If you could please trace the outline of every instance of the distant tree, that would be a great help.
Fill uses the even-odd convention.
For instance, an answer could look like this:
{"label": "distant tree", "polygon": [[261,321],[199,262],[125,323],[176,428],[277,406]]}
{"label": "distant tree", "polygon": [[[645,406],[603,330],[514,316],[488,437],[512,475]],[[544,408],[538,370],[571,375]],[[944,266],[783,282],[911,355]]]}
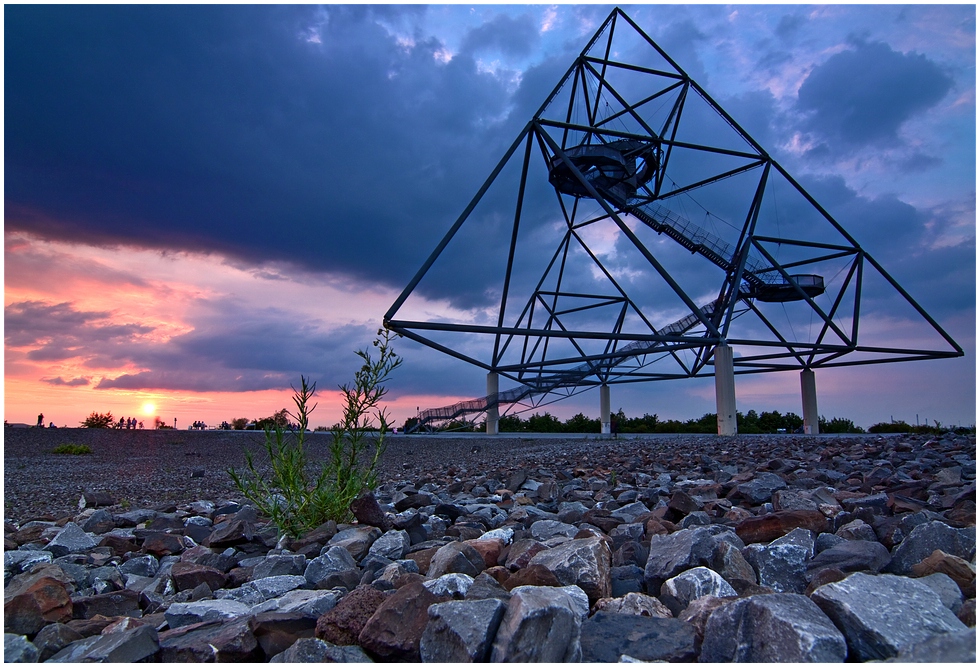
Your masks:
{"label": "distant tree", "polygon": [[527,421],[528,430],[537,433],[556,433],[562,431],[562,424],[558,419],[546,411],[542,416],[537,413],[530,416]]}
{"label": "distant tree", "polygon": [[902,420],[884,423],[886,422],[877,423],[868,428],[869,433],[911,433],[914,428]]}
{"label": "distant tree", "polygon": [[600,419],[593,419],[586,417],[583,413],[579,413],[564,422],[562,430],[568,433],[599,433],[601,429]]}
{"label": "distant tree", "polygon": [[521,432],[527,430],[526,426],[522,419],[517,415],[506,415],[499,418],[498,423],[498,432]]}
{"label": "distant tree", "polygon": [[822,415],[819,419],[819,429],[821,433],[863,433],[864,429],[855,425],[852,420],[843,418],[835,417],[828,421]]}
{"label": "distant tree", "polygon": [[403,427],[403,431],[407,432],[418,424],[419,420],[417,417],[410,417],[405,420]]}
{"label": "distant tree", "polygon": [[113,416],[110,411],[106,413],[92,412],[85,420],[81,422],[81,426],[88,428],[113,428],[115,421]]}
{"label": "distant tree", "polygon": [[245,430],[246,427],[251,420],[245,416],[241,418],[236,418],[232,419],[231,424],[232,429],[237,430]]}
{"label": "distant tree", "polygon": [[154,429],[173,429],[174,427],[168,424],[158,417],[154,417]]}

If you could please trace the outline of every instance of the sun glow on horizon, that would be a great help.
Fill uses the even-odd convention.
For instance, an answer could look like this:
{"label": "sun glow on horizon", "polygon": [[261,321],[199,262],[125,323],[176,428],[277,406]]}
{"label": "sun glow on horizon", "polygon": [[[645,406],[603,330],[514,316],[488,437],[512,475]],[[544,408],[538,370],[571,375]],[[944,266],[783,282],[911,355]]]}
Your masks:
{"label": "sun glow on horizon", "polygon": [[156,412],[156,405],[152,402],[147,401],[143,403],[141,410],[144,415],[149,416],[153,416]]}

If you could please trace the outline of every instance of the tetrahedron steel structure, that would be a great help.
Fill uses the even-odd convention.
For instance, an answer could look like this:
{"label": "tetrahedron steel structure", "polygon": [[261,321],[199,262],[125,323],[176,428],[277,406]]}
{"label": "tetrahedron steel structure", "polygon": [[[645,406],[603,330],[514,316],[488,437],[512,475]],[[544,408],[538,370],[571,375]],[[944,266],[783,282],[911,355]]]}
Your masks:
{"label": "tetrahedron steel structure", "polygon": [[[735,374],[755,373],[962,356],[963,350],[846,230],[717,103],[620,9],[614,9],[508,150],[467,207],[386,314],[385,325],[407,337],[512,380],[516,386],[495,396],[440,410],[439,420],[485,409],[488,404],[539,400],[546,395],[569,395],[590,386],[713,375],[713,350],[724,342],[733,349]],[[455,281],[465,292],[468,273],[474,274],[472,291],[484,304],[453,321],[399,317],[427,280]],[[498,289],[489,295],[480,286],[496,271]],[[862,316],[874,324],[862,329]]]}

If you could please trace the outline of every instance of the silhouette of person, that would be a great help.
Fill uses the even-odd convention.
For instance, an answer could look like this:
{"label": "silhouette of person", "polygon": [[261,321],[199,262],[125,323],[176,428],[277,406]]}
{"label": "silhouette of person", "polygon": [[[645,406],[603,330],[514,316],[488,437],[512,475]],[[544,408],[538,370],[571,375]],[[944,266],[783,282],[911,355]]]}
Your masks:
{"label": "silhouette of person", "polygon": [[42,428],[44,427],[43,423],[44,417],[43,413],[42,413],[38,415],[37,422],[37,426],[38,428]]}

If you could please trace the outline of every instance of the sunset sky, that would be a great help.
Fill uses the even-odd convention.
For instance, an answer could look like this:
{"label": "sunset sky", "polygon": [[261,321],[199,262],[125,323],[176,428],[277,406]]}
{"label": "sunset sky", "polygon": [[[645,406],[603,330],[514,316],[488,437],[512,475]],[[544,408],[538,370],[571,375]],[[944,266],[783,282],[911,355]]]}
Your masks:
{"label": "sunset sky", "polygon": [[[289,405],[290,388],[303,373],[320,383],[313,425],[331,425],[340,417],[336,387],[350,379],[359,362],[353,351],[369,346],[384,314],[611,9],[611,5],[291,6],[4,6],[5,29],[5,420],[75,426],[92,411],[188,424],[264,416]],[[974,5],[676,5],[626,6],[622,8],[818,199],[966,351],[964,358],[817,371],[820,414],[850,418],[864,427],[892,418],[968,425],[976,422],[976,168],[976,10]],[[395,345],[406,361],[390,383],[390,408],[398,423],[422,409],[481,395],[485,372],[403,339]],[[612,408],[685,420],[714,410],[714,383],[702,379],[613,387]],[[801,411],[797,372],[737,378],[738,410]],[[448,279],[428,283],[404,319],[468,319],[482,308]],[[563,419],[579,411],[598,417],[598,393],[589,392],[547,408]],[[914,324],[899,317],[867,321],[867,330],[899,335]]]}

